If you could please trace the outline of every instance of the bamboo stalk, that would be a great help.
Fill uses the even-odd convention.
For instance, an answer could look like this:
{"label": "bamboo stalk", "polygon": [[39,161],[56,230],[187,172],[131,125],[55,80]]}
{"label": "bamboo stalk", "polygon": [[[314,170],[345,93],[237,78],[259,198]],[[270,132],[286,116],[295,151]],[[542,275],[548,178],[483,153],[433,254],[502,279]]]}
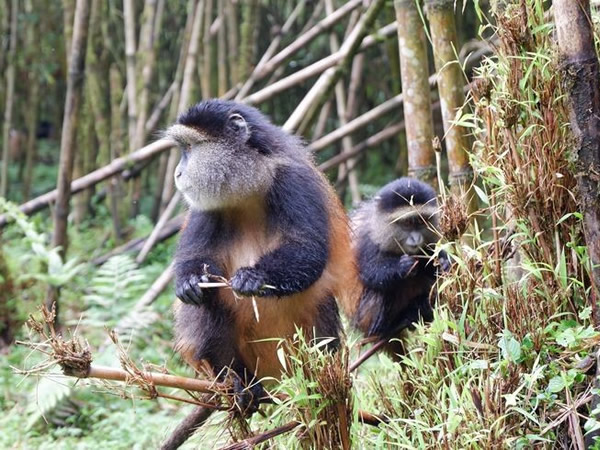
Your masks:
{"label": "bamboo stalk", "polygon": [[[152,143],[133,153],[116,159],[109,164],[86,175],[73,181],[70,187],[70,194],[75,194],[88,187],[105,180],[127,169],[132,164],[152,157],[172,147],[174,143],[167,139],[162,139]],[[23,204],[19,207],[20,211],[27,215],[30,215],[48,206],[58,198],[58,188],[31,200]],[[0,215],[0,228],[7,224],[7,217],[4,215]]]}
{"label": "bamboo stalk", "polygon": [[[176,69],[173,83],[174,87],[169,112],[167,119],[170,122],[174,121],[178,112],[181,89],[181,82],[187,58],[188,49],[195,17],[196,4],[196,0],[189,0],[188,2],[186,23],[183,31],[182,42],[179,55],[178,64]],[[159,163],[158,180],[154,193],[154,201],[151,215],[154,220],[167,205],[161,202],[165,183],[167,180],[167,167],[170,154],[166,153],[161,155]]]}
{"label": "bamboo stalk", "polygon": [[383,5],[383,0],[374,0],[359,21],[341,47],[339,52],[342,56],[336,68],[329,69],[324,72],[285,123],[282,128],[288,132],[292,132],[298,130],[300,134],[307,129],[325,102],[329,93],[350,65],[355,54],[358,50],[369,29],[376,19],[379,12]]}
{"label": "bamboo stalk", "polygon": [[15,88],[16,60],[17,34],[18,0],[12,0],[11,4],[10,41],[8,55],[8,66],[6,70],[6,87],[3,131],[2,164],[0,178],[0,197],[6,197],[8,192],[8,176],[10,131],[12,126],[13,108]]}
{"label": "bamboo stalk", "polygon": [[[203,19],[202,58],[200,77],[202,89],[202,98],[208,98],[212,97],[212,58],[211,43],[212,39],[211,32],[211,25],[213,18],[213,0],[203,0],[204,8],[200,13],[200,21],[203,14]],[[187,51],[192,53],[192,44],[194,40],[193,36],[190,45],[190,50]],[[181,103],[180,105],[179,112],[181,112]],[[182,92],[184,89],[182,86]]]}
{"label": "bamboo stalk", "polygon": [[283,25],[280,31],[271,42],[269,46],[261,58],[251,74],[236,95],[236,99],[239,100],[245,97],[251,89],[257,79],[257,75],[263,68],[277,50],[282,39],[289,31],[305,7],[306,0],[301,0],[296,6]]}
{"label": "bamboo stalk", "polygon": [[[74,23],[74,29],[69,68],[61,142],[60,152],[59,171],[57,180],[56,199],[54,218],[54,226],[52,242],[52,247],[60,247],[60,253],[63,258],[66,253],[68,243],[67,236],[67,222],[69,210],[69,202],[71,195],[71,184],[75,151],[75,141],[84,77],[86,49],[90,7],[88,0],[77,0]],[[50,291],[47,298],[47,304],[50,308],[58,300],[57,291]]]}
{"label": "bamboo stalk", "polygon": [[314,39],[322,33],[328,30],[343,19],[347,15],[355,9],[361,6],[364,0],[350,0],[332,14],[328,15],[305,33],[269,60],[255,76],[257,82],[270,74],[298,51],[304,48]]}
{"label": "bamboo stalk", "polygon": [[258,29],[258,12],[260,5],[259,0],[248,0],[242,4],[243,8],[243,19],[241,27],[241,33],[240,52],[238,73],[241,79],[246,79],[250,76],[250,72],[254,58],[256,43],[255,35]]}
{"label": "bamboo stalk", "polygon": [[[335,96],[339,122],[341,126],[345,125],[349,119],[346,101],[346,91],[343,83],[340,79],[335,86]],[[358,186],[358,179],[356,170],[349,170],[347,176],[353,205],[357,205],[361,202],[361,197]],[[353,144],[351,136],[349,135],[342,138],[342,152],[348,152],[352,150]],[[330,35],[330,48],[333,53],[339,50],[339,43],[336,34],[332,32]],[[342,179],[346,176],[347,166],[345,162],[339,166],[338,175],[338,181]],[[325,0],[326,13],[330,15],[333,11],[333,5],[332,0]],[[347,165],[354,166],[353,160],[349,159]],[[362,67],[357,65],[356,70],[362,73]],[[354,63],[353,65],[352,75],[356,78]],[[342,200],[345,196],[341,194]]]}
{"label": "bamboo stalk", "polygon": [[[243,101],[249,104],[254,105],[264,102],[279,93],[291,87],[301,83],[312,77],[320,74],[326,70],[334,66],[344,59],[345,52],[341,50],[340,51],[326,57],[276,82],[270,83],[264,88],[254,93],[243,99]],[[358,51],[363,51],[379,43],[380,40],[390,37],[396,33],[397,25],[395,22],[382,28],[372,35],[365,37]]]}
{"label": "bamboo stalk", "polygon": [[145,125],[146,133],[147,133],[155,129],[162,114],[168,105],[172,98],[175,90],[177,86],[175,83],[172,83],[167,90],[161,99],[156,105]]}
{"label": "bamboo stalk", "polygon": [[[118,158],[123,154],[123,133],[121,121],[121,113],[119,107],[119,101],[122,96],[122,78],[120,72],[114,63],[109,69],[110,103],[110,139],[109,160],[113,161]],[[126,216],[127,211],[123,201],[124,191],[123,181],[117,178],[112,178],[109,183],[108,188],[109,195],[108,196],[109,207],[111,212],[114,236],[117,242],[122,238],[122,223]]]}
{"label": "bamboo stalk", "polygon": [[217,36],[217,51],[218,91],[218,96],[221,97],[227,92],[229,86],[227,72],[227,62],[226,53],[227,49],[226,44],[226,33],[225,10],[225,6],[223,1],[218,1],[217,4],[218,14],[218,19],[220,23]]}
{"label": "bamboo stalk", "polygon": [[[193,78],[195,71],[198,51],[200,44],[200,36],[203,18],[206,11],[204,9],[204,0],[200,0],[196,6],[187,55],[183,73],[183,77],[179,100],[179,104],[177,110],[177,114],[181,114],[188,106],[193,84]],[[169,155],[165,173],[163,190],[161,196],[161,206],[160,211],[164,211],[173,195],[175,190],[174,180],[173,176],[178,160],[178,153],[173,151]]]}
{"label": "bamboo stalk", "polygon": [[227,27],[228,32],[227,36],[228,56],[229,69],[231,82],[232,85],[236,85],[239,81],[238,68],[238,31],[237,8],[236,10],[237,2],[233,0],[219,0],[219,2],[225,1],[225,7]]}
{"label": "bamboo stalk", "polygon": [[[470,165],[468,153],[470,142],[465,128],[454,123],[464,106],[465,100],[463,92],[465,81],[456,51],[458,42],[454,10],[454,0],[426,0],[427,11],[434,54],[435,65],[438,75],[438,90],[440,95],[443,124],[445,133],[444,140],[448,159],[450,187],[458,194],[468,193],[472,183],[473,171]],[[476,196],[469,192],[469,212],[473,212],[477,209]]]}
{"label": "bamboo stalk", "polygon": [[[598,195],[600,184],[597,176],[600,171],[600,92],[598,85],[600,74],[600,68],[594,41],[594,30],[592,22],[589,0],[554,0],[553,7],[559,49],[563,61],[563,73],[568,89],[572,133],[575,139],[576,173],[579,203],[583,214],[583,227],[590,263],[589,273],[592,289],[590,299],[595,327],[600,329],[600,199]],[[600,431],[594,429],[584,437],[587,448],[592,448],[600,435]],[[596,352],[597,366],[594,388],[600,388],[600,352]],[[595,412],[600,404],[600,396],[594,393],[590,411]],[[598,413],[593,413],[594,418],[598,421]]]}
{"label": "bamboo stalk", "polygon": [[138,57],[137,61],[141,67],[137,70],[141,85],[139,91],[139,110],[136,125],[134,148],[139,148],[145,143],[147,131],[147,125],[149,109],[151,84],[156,60],[157,42],[155,38],[158,32],[154,27],[160,27],[161,19],[159,15],[160,11],[156,0],[146,0],[144,4],[144,9],[143,14],[144,20],[140,31]]}
{"label": "bamboo stalk", "polygon": [[364,151],[370,148],[377,146],[383,142],[394,137],[405,128],[404,122],[399,122],[399,123],[389,126],[353,147],[350,151],[343,153],[337,155],[322,163],[317,167],[324,172],[333,168],[359,155]]}
{"label": "bamboo stalk", "polygon": [[137,119],[136,72],[136,49],[135,26],[135,13],[134,0],[123,0],[124,29],[125,37],[126,73],[126,85],[128,116],[128,129],[129,147],[131,152],[135,148],[136,140],[135,138]]}
{"label": "bamboo stalk", "polygon": [[435,158],[432,142],[433,136],[433,120],[430,106],[431,102],[430,89],[427,83],[428,74],[427,50],[423,24],[415,0],[394,0],[397,22],[403,25],[397,28],[398,32],[402,89],[405,96],[404,115],[405,120],[408,151],[408,165],[409,175],[423,180],[435,186],[436,171]]}
{"label": "bamboo stalk", "polygon": [[[23,174],[23,178],[22,197],[25,202],[30,198],[33,175],[33,164],[35,160],[37,151],[37,139],[36,137],[39,108],[40,103],[39,92],[40,83],[37,71],[31,70],[28,75],[29,77],[27,95],[27,108],[28,112],[26,121],[27,131],[26,153]],[[29,64],[33,63],[37,56],[38,48],[36,41],[39,35],[38,27],[34,24],[30,24],[26,32],[26,41],[25,45],[27,49]],[[25,10],[28,15],[33,14],[33,4],[32,0],[25,1]]]}

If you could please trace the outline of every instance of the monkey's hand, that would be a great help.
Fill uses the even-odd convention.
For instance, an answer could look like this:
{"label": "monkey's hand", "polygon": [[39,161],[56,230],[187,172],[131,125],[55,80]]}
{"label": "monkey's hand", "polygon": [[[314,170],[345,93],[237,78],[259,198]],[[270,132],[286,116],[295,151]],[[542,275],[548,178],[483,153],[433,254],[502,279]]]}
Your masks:
{"label": "monkey's hand", "polygon": [[249,417],[259,409],[260,403],[260,399],[267,395],[261,383],[260,382],[256,382],[249,386],[246,386],[240,378],[236,377],[233,382],[235,405],[244,417]]}
{"label": "monkey's hand", "polygon": [[231,287],[235,293],[245,296],[264,296],[275,295],[274,287],[267,285],[267,274],[260,269],[248,267],[243,267],[238,269],[231,280]]}
{"label": "monkey's hand", "polygon": [[202,288],[198,287],[198,283],[210,281],[206,275],[200,275],[191,273],[184,276],[177,276],[175,290],[176,295],[183,303],[195,305],[199,306],[203,304],[205,297]]}
{"label": "monkey's hand", "polygon": [[442,250],[442,251],[439,252],[438,258],[439,268],[441,273],[444,273],[449,271],[451,267],[452,264],[450,258],[446,252]]}
{"label": "monkey's hand", "polygon": [[415,276],[418,272],[417,268],[419,261],[418,259],[412,256],[404,254],[406,255],[402,255],[398,261],[398,264],[396,268],[398,276],[403,279]]}

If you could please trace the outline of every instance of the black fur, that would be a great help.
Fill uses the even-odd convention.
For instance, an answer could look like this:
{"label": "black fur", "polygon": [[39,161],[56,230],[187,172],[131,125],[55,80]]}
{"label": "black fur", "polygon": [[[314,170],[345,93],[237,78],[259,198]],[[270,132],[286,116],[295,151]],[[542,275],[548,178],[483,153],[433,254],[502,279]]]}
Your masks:
{"label": "black fur", "polygon": [[[363,284],[363,291],[353,323],[368,336],[394,337],[400,329],[409,327],[421,318],[425,321],[432,321],[433,313],[429,299],[430,292],[435,283],[438,269],[425,253],[414,255],[384,251],[371,238],[369,228],[373,218],[368,216],[359,221],[355,236],[357,241],[355,245],[360,277]],[[376,203],[372,209],[364,209],[372,214],[386,214],[408,205],[435,205],[436,193],[429,185],[418,180],[410,178],[401,178],[384,186],[371,201]],[[439,260],[446,259],[445,254],[441,254]],[[441,260],[439,265],[446,265]]]}
{"label": "black fur", "polygon": [[[284,237],[284,241],[280,247],[273,251],[264,255],[253,268],[241,268],[232,278],[232,286],[235,291],[248,295],[277,296],[285,296],[304,291],[320,277],[327,263],[329,239],[328,234],[328,220],[323,191],[315,182],[313,172],[309,167],[292,167],[280,168],[267,198],[269,228],[274,231],[279,231]],[[262,287],[266,285],[274,288]]]}
{"label": "black fur", "polygon": [[220,138],[231,133],[229,118],[233,114],[239,114],[245,119],[250,131],[249,146],[256,149],[265,154],[288,152],[290,139],[299,143],[298,138],[290,135],[271,123],[268,118],[255,108],[237,102],[212,99],[194,105],[179,117],[176,123],[198,129],[216,138]]}
{"label": "black fur", "polygon": [[402,177],[387,184],[377,193],[376,198],[379,209],[383,211],[392,211],[402,206],[413,205],[435,204],[436,196],[435,190],[428,184],[416,179],[408,177]]}
{"label": "black fur", "polygon": [[[182,232],[175,258],[175,273],[176,295],[184,304],[178,314],[176,329],[179,336],[193,339],[195,359],[207,360],[217,374],[228,367],[237,372],[239,381],[235,384],[243,410],[251,403],[248,411],[254,410],[256,398],[262,389],[259,385],[243,392],[244,387],[251,383],[252,376],[242,362],[235,345],[233,313],[220,303],[217,289],[200,289],[197,285],[199,281],[210,281],[203,276],[207,273],[230,278],[233,291],[245,295],[283,297],[304,291],[320,278],[328,261],[329,229],[326,192],[299,140],[273,125],[256,109],[229,101],[209,100],[192,107],[177,120],[179,124],[195,128],[216,138],[236,139],[235,130],[230,128],[229,117],[233,114],[240,114],[245,120],[250,132],[248,140],[244,145],[267,155],[276,153],[281,161],[265,200],[268,232],[280,234],[282,242],[279,247],[263,255],[253,267],[242,267],[234,273],[225,273],[225,267],[219,257],[240,231],[234,219],[220,210],[207,212],[191,211],[186,228]],[[341,327],[337,305],[332,298],[326,300],[320,308],[316,336],[339,337]]]}

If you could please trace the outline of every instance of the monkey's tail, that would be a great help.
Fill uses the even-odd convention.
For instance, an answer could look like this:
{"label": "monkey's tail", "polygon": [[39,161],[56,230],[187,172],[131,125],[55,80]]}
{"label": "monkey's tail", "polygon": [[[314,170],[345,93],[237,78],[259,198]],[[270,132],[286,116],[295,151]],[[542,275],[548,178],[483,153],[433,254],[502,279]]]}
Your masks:
{"label": "monkey's tail", "polygon": [[160,450],[174,450],[179,448],[198,428],[202,426],[215,410],[215,409],[198,406],[187,416],[184,419],[175,429],[167,439],[161,445]]}

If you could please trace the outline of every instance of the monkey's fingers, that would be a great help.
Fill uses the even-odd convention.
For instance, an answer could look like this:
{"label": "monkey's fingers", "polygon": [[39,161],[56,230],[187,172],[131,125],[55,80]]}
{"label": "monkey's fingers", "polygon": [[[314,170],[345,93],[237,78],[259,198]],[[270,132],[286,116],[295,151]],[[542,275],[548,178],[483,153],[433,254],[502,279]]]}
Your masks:
{"label": "monkey's fingers", "polygon": [[249,417],[259,409],[260,405],[260,399],[266,396],[266,393],[260,382],[253,383],[251,386],[246,386],[241,379],[236,377],[233,382],[233,387],[235,398],[235,404],[244,417]]}
{"label": "monkey's fingers", "polygon": [[269,289],[266,289],[265,274],[259,270],[252,268],[240,268],[235,274],[231,280],[231,288],[237,293],[244,296],[264,296],[269,295]]}
{"label": "monkey's fingers", "polygon": [[204,296],[202,290],[198,285],[200,278],[192,274],[188,279],[183,281],[177,286],[176,291],[176,296],[183,302],[188,304],[199,305],[203,304],[203,298]]}

